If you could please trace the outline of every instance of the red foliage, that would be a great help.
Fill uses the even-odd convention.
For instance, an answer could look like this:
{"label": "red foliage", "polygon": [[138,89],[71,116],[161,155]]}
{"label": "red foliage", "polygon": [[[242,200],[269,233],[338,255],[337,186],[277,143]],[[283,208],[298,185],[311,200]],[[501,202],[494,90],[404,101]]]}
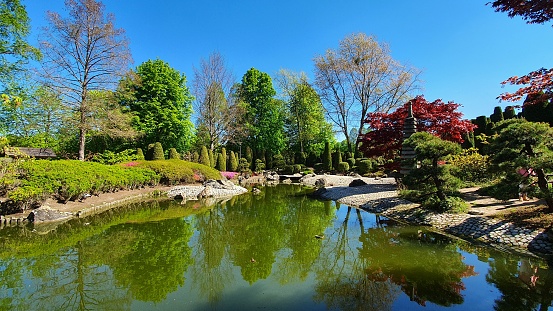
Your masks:
{"label": "red foliage", "polygon": [[509,17],[520,16],[530,24],[535,23],[541,24],[550,20],[553,19],[553,6],[551,0],[530,0],[532,1],[524,0],[498,0],[491,2],[493,8],[495,8],[496,12],[507,12]]}
{"label": "red foliage", "polygon": [[433,134],[445,140],[461,143],[463,142],[462,135],[473,130],[476,126],[468,120],[461,120],[462,113],[455,110],[461,105],[451,102],[445,103],[438,99],[432,102],[428,102],[423,96],[418,96],[393,112],[388,114],[378,112],[370,113],[364,123],[369,127],[369,132],[359,137],[362,143],[361,150],[367,157],[376,156],[384,156],[391,159],[395,157],[401,148],[403,125],[408,113],[408,104],[411,102],[414,116],[417,120],[417,131],[425,131]]}
{"label": "red foliage", "polygon": [[524,105],[532,104],[553,99],[553,68],[549,69],[542,68],[521,77],[513,76],[502,82],[503,85],[509,84],[514,85],[528,85],[523,87],[522,87],[513,93],[503,93],[498,98],[508,101],[516,101],[521,100],[524,96],[529,96],[529,100],[525,101]]}

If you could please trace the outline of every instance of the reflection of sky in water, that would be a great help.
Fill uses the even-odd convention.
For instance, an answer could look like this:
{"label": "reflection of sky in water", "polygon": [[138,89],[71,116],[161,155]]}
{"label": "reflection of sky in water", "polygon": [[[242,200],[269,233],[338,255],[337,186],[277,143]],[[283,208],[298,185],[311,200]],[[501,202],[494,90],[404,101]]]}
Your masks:
{"label": "reflection of sky in water", "polygon": [[[526,301],[528,309],[539,308],[538,300],[551,301],[553,279],[543,262],[504,254],[432,233],[425,228],[401,226],[384,218],[342,205],[308,199],[298,194],[298,187],[267,187],[261,196],[245,195],[207,209],[198,208],[198,202],[181,205],[173,203],[133,208],[88,219],[88,228],[77,221],[59,229],[48,237],[35,238],[37,243],[47,243],[52,250],[55,245],[71,244],[55,251],[42,253],[31,258],[0,258],[0,309],[25,309],[56,309],[75,306],[82,300],[90,308],[103,308],[95,303],[99,300],[118,309],[143,310],[359,310],[485,310],[517,308],[519,302]],[[82,240],[72,241],[76,236],[83,236]],[[324,235],[324,239],[317,239],[315,235]]]}

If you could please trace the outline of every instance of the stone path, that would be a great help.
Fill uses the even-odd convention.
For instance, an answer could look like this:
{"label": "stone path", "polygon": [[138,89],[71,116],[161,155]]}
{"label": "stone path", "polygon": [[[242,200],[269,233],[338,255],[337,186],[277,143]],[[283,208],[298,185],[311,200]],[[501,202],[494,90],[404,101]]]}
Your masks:
{"label": "stone path", "polygon": [[526,202],[507,202],[502,205],[496,200],[486,209],[484,201],[490,199],[470,193],[473,197],[467,199],[474,204],[477,215],[467,214],[440,214],[429,212],[419,208],[417,204],[401,199],[397,195],[395,182],[393,178],[374,179],[370,178],[362,178],[368,185],[356,187],[347,187],[347,181],[351,182],[354,178],[347,179],[343,177],[339,179],[329,176],[318,176],[318,178],[326,178],[328,183],[334,185],[326,188],[319,194],[323,198],[334,200],[340,203],[361,208],[370,212],[378,213],[391,218],[415,224],[431,226],[442,231],[459,237],[486,243],[500,249],[508,249],[529,254],[535,254],[546,257],[553,256],[553,243],[543,228],[534,230],[517,226],[509,222],[487,217],[490,213],[490,209],[505,209],[515,205],[530,204]]}

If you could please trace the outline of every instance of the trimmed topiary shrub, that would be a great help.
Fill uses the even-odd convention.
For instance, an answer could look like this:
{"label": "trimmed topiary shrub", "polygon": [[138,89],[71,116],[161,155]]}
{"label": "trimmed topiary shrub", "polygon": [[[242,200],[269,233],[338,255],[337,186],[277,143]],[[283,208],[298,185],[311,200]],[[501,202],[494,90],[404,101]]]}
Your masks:
{"label": "trimmed topiary shrub", "polygon": [[371,172],[373,168],[373,163],[372,161],[367,159],[368,160],[362,160],[358,162],[357,163],[357,169],[359,173],[359,174],[363,175],[367,174]]}
{"label": "trimmed topiary shrub", "polygon": [[338,162],[338,166],[337,168],[338,172],[343,173],[345,173],[349,171],[349,166],[348,162],[340,162],[339,164]]}
{"label": "trimmed topiary shrub", "polygon": [[234,152],[232,150],[230,153],[229,163],[230,161],[229,169],[230,171],[235,172],[238,170],[238,161],[236,156]]}
{"label": "trimmed topiary shrub", "polygon": [[256,172],[260,172],[264,170],[265,170],[265,163],[260,159],[256,159],[255,164],[255,170]]}
{"label": "trimmed topiary shrub", "polygon": [[169,153],[169,159],[180,159],[180,155],[175,148],[170,148]]}
{"label": "trimmed topiary shrub", "polygon": [[273,156],[273,168],[277,170],[283,170],[286,164],[283,155],[279,154]]}
{"label": "trimmed topiary shrub", "polygon": [[347,158],[346,161],[349,165],[351,169],[352,168],[354,167],[356,162],[354,158]]}
{"label": "trimmed topiary shrub", "polygon": [[[219,165],[220,169],[218,170],[222,171],[226,171],[227,169],[227,155],[226,148],[223,147],[221,150],[221,156],[222,154],[221,163]],[[219,159],[218,160],[219,162]]]}
{"label": "trimmed topiary shrub", "polygon": [[325,147],[322,158],[323,167],[321,168],[325,171],[331,171],[332,169],[332,158],[329,141],[325,142]]}
{"label": "trimmed topiary shrub", "polygon": [[163,148],[160,142],[156,142],[154,145],[153,152],[152,160],[164,160],[165,158]]}
{"label": "trimmed topiary shrub", "polygon": [[141,148],[137,148],[137,160],[145,160],[145,157],[142,149]]}
{"label": "trimmed topiary shrub", "polygon": [[216,169],[220,171],[226,171],[226,161],[224,161],[224,157],[222,153],[217,153],[217,160]]}
{"label": "trimmed topiary shrub", "polygon": [[199,163],[201,164],[209,167],[211,162],[210,162],[208,150],[207,150],[206,146],[202,146],[201,150],[200,155]]}

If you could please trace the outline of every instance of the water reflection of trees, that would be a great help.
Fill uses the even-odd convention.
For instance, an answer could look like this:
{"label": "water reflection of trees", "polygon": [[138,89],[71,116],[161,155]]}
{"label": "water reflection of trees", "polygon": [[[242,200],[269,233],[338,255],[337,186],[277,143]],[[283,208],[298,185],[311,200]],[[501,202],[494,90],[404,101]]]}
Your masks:
{"label": "water reflection of trees", "polygon": [[[366,261],[357,255],[358,243],[350,237],[352,233],[347,230],[352,208],[347,206],[347,211],[343,220],[339,225],[327,230],[324,248],[319,260],[320,265],[317,270],[317,282],[314,300],[320,302],[324,302],[328,308],[334,308],[342,310],[390,310],[398,294],[397,288],[390,282],[376,282],[367,278],[365,272],[369,268]],[[360,213],[356,213],[360,224],[364,224]],[[338,203],[337,208],[341,208]],[[363,227],[359,226],[361,231]]]}
{"label": "water reflection of trees", "polygon": [[486,277],[487,281],[495,285],[501,293],[500,298],[495,300],[495,304],[494,309],[504,311],[515,310],[519,311],[530,310],[547,310],[552,305],[553,295],[553,274],[550,269],[545,269],[539,260],[524,258],[520,261],[514,258],[499,256],[495,257],[489,261],[490,269],[489,273]]}
{"label": "water reflection of trees", "polygon": [[[326,247],[321,263],[324,268],[318,275],[317,300],[326,302],[329,306],[346,310],[381,310],[390,309],[400,290],[409,296],[411,300],[424,306],[428,301],[445,306],[464,303],[461,291],[465,289],[462,278],[475,275],[474,267],[465,264],[455,245],[450,243],[450,239],[434,233],[411,227],[403,227],[379,225],[365,229],[365,223],[360,212],[356,210],[359,231],[348,229],[348,224],[352,209],[347,206],[347,211],[341,224],[330,232],[330,241]],[[357,233],[359,237],[357,242],[351,237]],[[377,217],[376,224],[385,222]]]}

